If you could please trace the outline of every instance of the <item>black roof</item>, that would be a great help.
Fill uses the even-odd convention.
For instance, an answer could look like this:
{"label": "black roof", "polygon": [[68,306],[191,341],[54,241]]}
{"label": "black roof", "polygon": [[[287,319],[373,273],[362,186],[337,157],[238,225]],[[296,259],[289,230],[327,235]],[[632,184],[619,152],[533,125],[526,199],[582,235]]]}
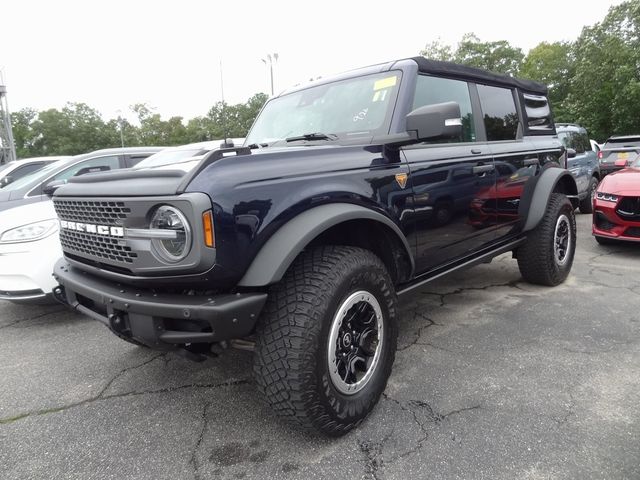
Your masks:
{"label": "black roof", "polygon": [[546,86],[540,83],[534,81],[515,78],[507,75],[498,74],[477,68],[449,62],[432,60],[420,56],[411,58],[418,64],[419,72],[442,75],[453,78],[457,78],[476,81],[487,84],[516,87],[528,92],[542,95],[546,95],[548,90]]}

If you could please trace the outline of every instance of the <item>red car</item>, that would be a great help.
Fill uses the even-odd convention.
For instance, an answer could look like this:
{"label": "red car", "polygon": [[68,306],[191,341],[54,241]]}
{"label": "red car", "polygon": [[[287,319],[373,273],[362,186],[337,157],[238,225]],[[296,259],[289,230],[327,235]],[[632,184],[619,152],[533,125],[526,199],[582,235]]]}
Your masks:
{"label": "red car", "polygon": [[599,244],[609,243],[613,240],[620,240],[640,242],[640,158],[635,160],[631,167],[606,175],[598,186],[594,199],[593,222],[592,232]]}

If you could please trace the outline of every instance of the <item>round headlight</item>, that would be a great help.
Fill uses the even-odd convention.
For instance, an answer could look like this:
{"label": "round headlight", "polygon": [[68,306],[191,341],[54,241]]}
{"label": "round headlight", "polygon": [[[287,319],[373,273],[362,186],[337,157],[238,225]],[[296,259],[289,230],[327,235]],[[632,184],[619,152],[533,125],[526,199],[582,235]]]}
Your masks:
{"label": "round headlight", "polygon": [[176,208],[168,205],[162,205],[156,209],[151,220],[150,229],[166,232],[166,239],[160,235],[152,240],[153,245],[162,258],[169,262],[176,262],[185,258],[188,254],[191,248],[192,235],[188,220],[182,212]]}

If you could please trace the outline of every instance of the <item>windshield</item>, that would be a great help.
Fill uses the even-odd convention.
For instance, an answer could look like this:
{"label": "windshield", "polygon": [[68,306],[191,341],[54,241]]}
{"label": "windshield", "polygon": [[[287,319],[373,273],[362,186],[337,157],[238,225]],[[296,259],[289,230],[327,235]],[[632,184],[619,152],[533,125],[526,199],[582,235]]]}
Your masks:
{"label": "windshield", "polygon": [[608,139],[603,146],[603,150],[604,149],[629,148],[640,147],[640,137],[630,137],[627,138]]}
{"label": "windshield", "polygon": [[154,167],[162,166],[180,162],[206,152],[207,150],[200,147],[195,147],[191,149],[179,149],[163,151],[150,156],[138,163],[135,167],[135,169]]}
{"label": "windshield", "polygon": [[25,186],[29,185],[33,182],[38,183],[36,182],[42,180],[45,178],[53,171],[57,169],[65,160],[61,160],[50,163],[42,168],[32,173],[20,178],[1,189],[4,191],[11,191],[20,189]]}
{"label": "windshield", "polygon": [[400,72],[386,72],[365,76],[352,78],[312,87],[275,98],[268,102],[256,120],[246,140],[245,145],[270,143],[288,138],[316,133],[341,137],[364,136],[388,132],[388,126],[400,80]]}

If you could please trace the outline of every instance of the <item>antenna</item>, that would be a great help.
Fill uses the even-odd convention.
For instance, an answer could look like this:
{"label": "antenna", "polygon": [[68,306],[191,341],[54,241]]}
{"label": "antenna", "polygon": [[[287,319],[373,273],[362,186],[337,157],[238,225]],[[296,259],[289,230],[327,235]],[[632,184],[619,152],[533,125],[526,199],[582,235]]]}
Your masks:
{"label": "antenna", "polygon": [[16,160],[15,144],[12,132],[11,118],[7,101],[7,89],[4,83],[2,71],[0,71],[0,165],[6,163]]}
{"label": "antenna", "polygon": [[221,91],[222,111],[222,121],[224,133],[224,140],[220,148],[229,148],[234,146],[233,143],[228,141],[228,126],[225,113],[226,105],[224,99],[223,74],[222,61],[220,59],[220,87]]}

